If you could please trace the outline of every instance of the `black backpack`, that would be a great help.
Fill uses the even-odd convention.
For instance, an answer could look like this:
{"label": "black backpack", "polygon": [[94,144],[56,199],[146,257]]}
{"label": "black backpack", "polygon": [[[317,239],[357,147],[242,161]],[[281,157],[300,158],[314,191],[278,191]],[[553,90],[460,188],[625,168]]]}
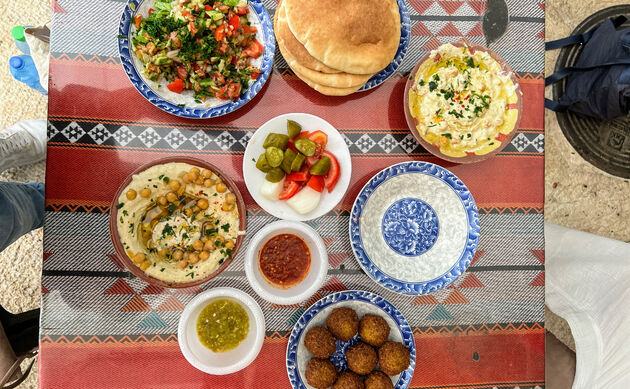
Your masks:
{"label": "black backpack", "polygon": [[622,15],[613,19],[609,19],[596,28],[582,35],[576,35],[546,43],[545,50],[552,50],[579,43],[586,43],[575,65],[560,70],[545,79],[545,86],[553,84],[567,77],[565,92],[557,101],[545,99],[545,107],[557,112],[568,110],[574,113],[604,120],[608,120],[627,115],[630,109],[630,28],[616,30],[628,19]]}

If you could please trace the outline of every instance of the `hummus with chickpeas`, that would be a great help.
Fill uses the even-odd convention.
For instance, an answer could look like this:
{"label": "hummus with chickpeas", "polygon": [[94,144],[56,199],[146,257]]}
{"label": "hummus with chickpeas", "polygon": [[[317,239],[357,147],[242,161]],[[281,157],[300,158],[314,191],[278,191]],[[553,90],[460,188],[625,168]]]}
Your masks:
{"label": "hummus with chickpeas", "polygon": [[225,261],[232,259],[232,251],[239,233],[239,217],[235,194],[231,192],[214,172],[185,163],[174,162],[155,166],[133,176],[131,182],[122,192],[118,200],[118,215],[117,226],[121,242],[129,258],[145,273],[162,281],[176,283],[190,282],[204,277],[212,273]]}
{"label": "hummus with chickpeas", "polygon": [[468,153],[485,154],[499,147],[501,142],[498,138],[499,134],[508,134],[513,130],[518,118],[516,87],[510,76],[490,54],[484,51],[475,51],[468,48],[445,44],[430,53],[429,58],[419,67],[409,92],[409,109],[417,129],[424,140],[439,147],[443,154],[455,157],[465,157]]}

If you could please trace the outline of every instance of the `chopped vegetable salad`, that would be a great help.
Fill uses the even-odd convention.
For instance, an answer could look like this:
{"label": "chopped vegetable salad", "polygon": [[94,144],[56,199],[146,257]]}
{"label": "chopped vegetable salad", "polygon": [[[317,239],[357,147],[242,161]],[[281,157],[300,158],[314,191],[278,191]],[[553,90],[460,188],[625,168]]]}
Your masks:
{"label": "chopped vegetable salad", "polygon": [[143,72],[148,79],[160,83],[164,81],[170,92],[181,93],[185,90],[193,90],[193,96],[201,102],[209,98],[217,98],[226,100],[239,98],[252,80],[258,78],[262,71],[251,63],[261,55],[264,49],[261,43],[256,40],[257,27],[251,25],[248,16],[249,11],[247,3],[236,0],[210,1],[206,0],[176,0],[172,2],[164,1],[156,1],[145,18],[138,14],[134,19],[136,29],[132,36],[133,50],[144,65]]}

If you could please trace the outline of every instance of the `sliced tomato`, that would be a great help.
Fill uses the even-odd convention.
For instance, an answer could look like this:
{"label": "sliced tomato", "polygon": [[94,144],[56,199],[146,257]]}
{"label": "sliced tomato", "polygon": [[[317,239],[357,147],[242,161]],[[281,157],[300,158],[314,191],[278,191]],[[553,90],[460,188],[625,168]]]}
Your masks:
{"label": "sliced tomato", "polygon": [[228,24],[234,28],[234,30],[238,29],[240,25],[240,16],[239,16],[235,14],[231,16],[228,21]]}
{"label": "sliced tomato", "polygon": [[241,85],[240,83],[230,83],[227,89],[227,93],[228,97],[232,99],[236,99],[240,97]]}
{"label": "sliced tomato", "polygon": [[312,140],[317,145],[317,149],[315,155],[319,155],[325,148],[327,144],[328,137],[326,133],[323,132],[318,130],[313,132],[309,134],[308,139]]}
{"label": "sliced tomato", "polygon": [[257,28],[253,26],[245,25],[243,28],[244,32],[247,34],[257,33]]}
{"label": "sliced tomato", "polygon": [[217,93],[216,91],[215,97],[219,98],[220,99],[228,100],[229,98],[227,93],[228,85],[225,85],[221,87]]}
{"label": "sliced tomato", "polygon": [[177,78],[171,83],[167,85],[167,88],[171,91],[177,93],[181,93],[185,85],[183,80],[179,78]]}
{"label": "sliced tomato", "polygon": [[322,152],[322,156],[326,156],[330,158],[330,167],[328,173],[324,177],[325,185],[329,193],[332,192],[338,181],[340,176],[340,166],[337,159],[333,154],[325,150]]}
{"label": "sliced tomato", "polygon": [[226,25],[220,25],[215,31],[215,39],[218,43],[219,42],[225,39],[227,31],[225,30],[227,29]]}
{"label": "sliced tomato", "polygon": [[314,190],[318,192],[322,192],[324,188],[325,184],[324,178],[322,176],[318,175],[312,175],[307,183],[308,186]]}
{"label": "sliced tomato", "polygon": [[188,24],[188,29],[193,37],[198,31],[198,30],[194,23],[195,22],[190,21]]}
{"label": "sliced tomato", "polygon": [[247,6],[238,6],[237,9],[237,14],[240,15],[245,15],[249,13],[249,10]]}
{"label": "sliced tomato", "polygon": [[181,15],[185,17],[189,16],[190,14],[191,13],[187,10],[185,9],[181,11]]}
{"label": "sliced tomato", "polygon": [[297,193],[300,188],[300,185],[296,182],[292,181],[288,181],[288,179],[285,179],[285,188],[284,190],[278,197],[279,200],[286,200],[292,197]]}
{"label": "sliced tomato", "polygon": [[311,133],[307,131],[303,131],[295,137],[295,139],[304,138],[309,136],[310,134]]}
{"label": "sliced tomato", "polygon": [[286,180],[290,181],[301,182],[305,182],[309,180],[310,172],[309,174],[308,170],[304,168],[297,172],[293,172],[287,175]]}
{"label": "sliced tomato", "polygon": [[257,80],[261,73],[260,71],[256,69],[257,70],[253,70],[250,76],[252,78],[250,79]]}
{"label": "sliced tomato", "polygon": [[150,14],[155,11],[153,8],[149,8],[148,13],[148,15],[152,15]]}
{"label": "sliced tomato", "polygon": [[206,10],[204,11],[208,11],[212,10],[212,6],[208,4],[206,4],[204,9]]}
{"label": "sliced tomato", "polygon": [[257,58],[262,54],[263,50],[263,46],[256,40],[254,40],[247,48],[243,50],[243,54],[246,56],[252,57],[253,58]]}
{"label": "sliced tomato", "polygon": [[135,24],[136,29],[139,29],[141,24],[142,16],[138,14],[137,16],[136,14],[134,18]]}

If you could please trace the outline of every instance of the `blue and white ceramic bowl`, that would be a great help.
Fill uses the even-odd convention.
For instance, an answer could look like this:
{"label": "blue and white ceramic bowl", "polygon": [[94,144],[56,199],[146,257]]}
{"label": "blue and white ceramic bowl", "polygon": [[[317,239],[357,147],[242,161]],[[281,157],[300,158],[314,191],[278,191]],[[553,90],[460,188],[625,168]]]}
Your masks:
{"label": "blue and white ceramic bowl", "polygon": [[380,285],[397,292],[408,294],[425,294],[446,287],[464,272],[471,262],[477,246],[479,234],[479,219],[476,204],[471,194],[463,182],[448,170],[432,163],[413,161],[393,165],[377,173],[361,190],[352,208],[349,227],[351,244],[355,255],[363,270]]}
{"label": "blue and white ceramic bowl", "polygon": [[[315,303],[306,310],[295,325],[289,338],[287,349],[286,363],[289,380],[294,389],[311,389],[312,387],[306,382],[305,375],[306,365],[313,355],[304,347],[304,336],[313,326],[325,326],[325,322],[332,310],[336,308],[347,307],[354,309],[360,318],[367,313],[379,315],[384,318],[390,327],[390,333],[389,340],[403,343],[410,351],[410,364],[408,368],[398,375],[390,377],[395,389],[407,388],[413,375],[416,355],[415,344],[410,326],[399,310],[381,296],[365,291],[343,291],[326,296]],[[346,342],[336,341],[336,351],[330,359],[340,372],[347,368],[345,353],[348,348],[359,341],[358,335]]]}
{"label": "blue and white ceramic bowl", "polygon": [[401,65],[404,57],[407,51],[410,39],[411,28],[410,25],[410,19],[406,4],[404,0],[397,0],[397,2],[399,9],[401,29],[401,35],[399,45],[393,61],[385,68],[371,77],[358,91],[365,91],[373,88],[381,84],[395,73]]}
{"label": "blue and white ceramic bowl", "polygon": [[275,48],[275,39],[272,24],[268,14],[261,0],[249,0],[248,3],[250,23],[258,28],[257,39],[264,47],[263,55],[251,63],[262,71],[261,75],[249,85],[249,87],[239,99],[233,100],[208,99],[204,102],[194,99],[192,91],[184,91],[181,95],[170,91],[166,87],[166,82],[154,82],[144,77],[142,70],[142,63],[131,49],[131,33],[136,30],[133,22],[135,14],[139,14],[144,17],[148,16],[148,11],[155,2],[154,0],[129,0],[124,8],[118,31],[118,44],[120,59],[124,70],[133,85],[150,103],[167,112],[182,117],[200,119],[211,118],[227,114],[243,106],[248,102],[261,90],[271,73]]}

